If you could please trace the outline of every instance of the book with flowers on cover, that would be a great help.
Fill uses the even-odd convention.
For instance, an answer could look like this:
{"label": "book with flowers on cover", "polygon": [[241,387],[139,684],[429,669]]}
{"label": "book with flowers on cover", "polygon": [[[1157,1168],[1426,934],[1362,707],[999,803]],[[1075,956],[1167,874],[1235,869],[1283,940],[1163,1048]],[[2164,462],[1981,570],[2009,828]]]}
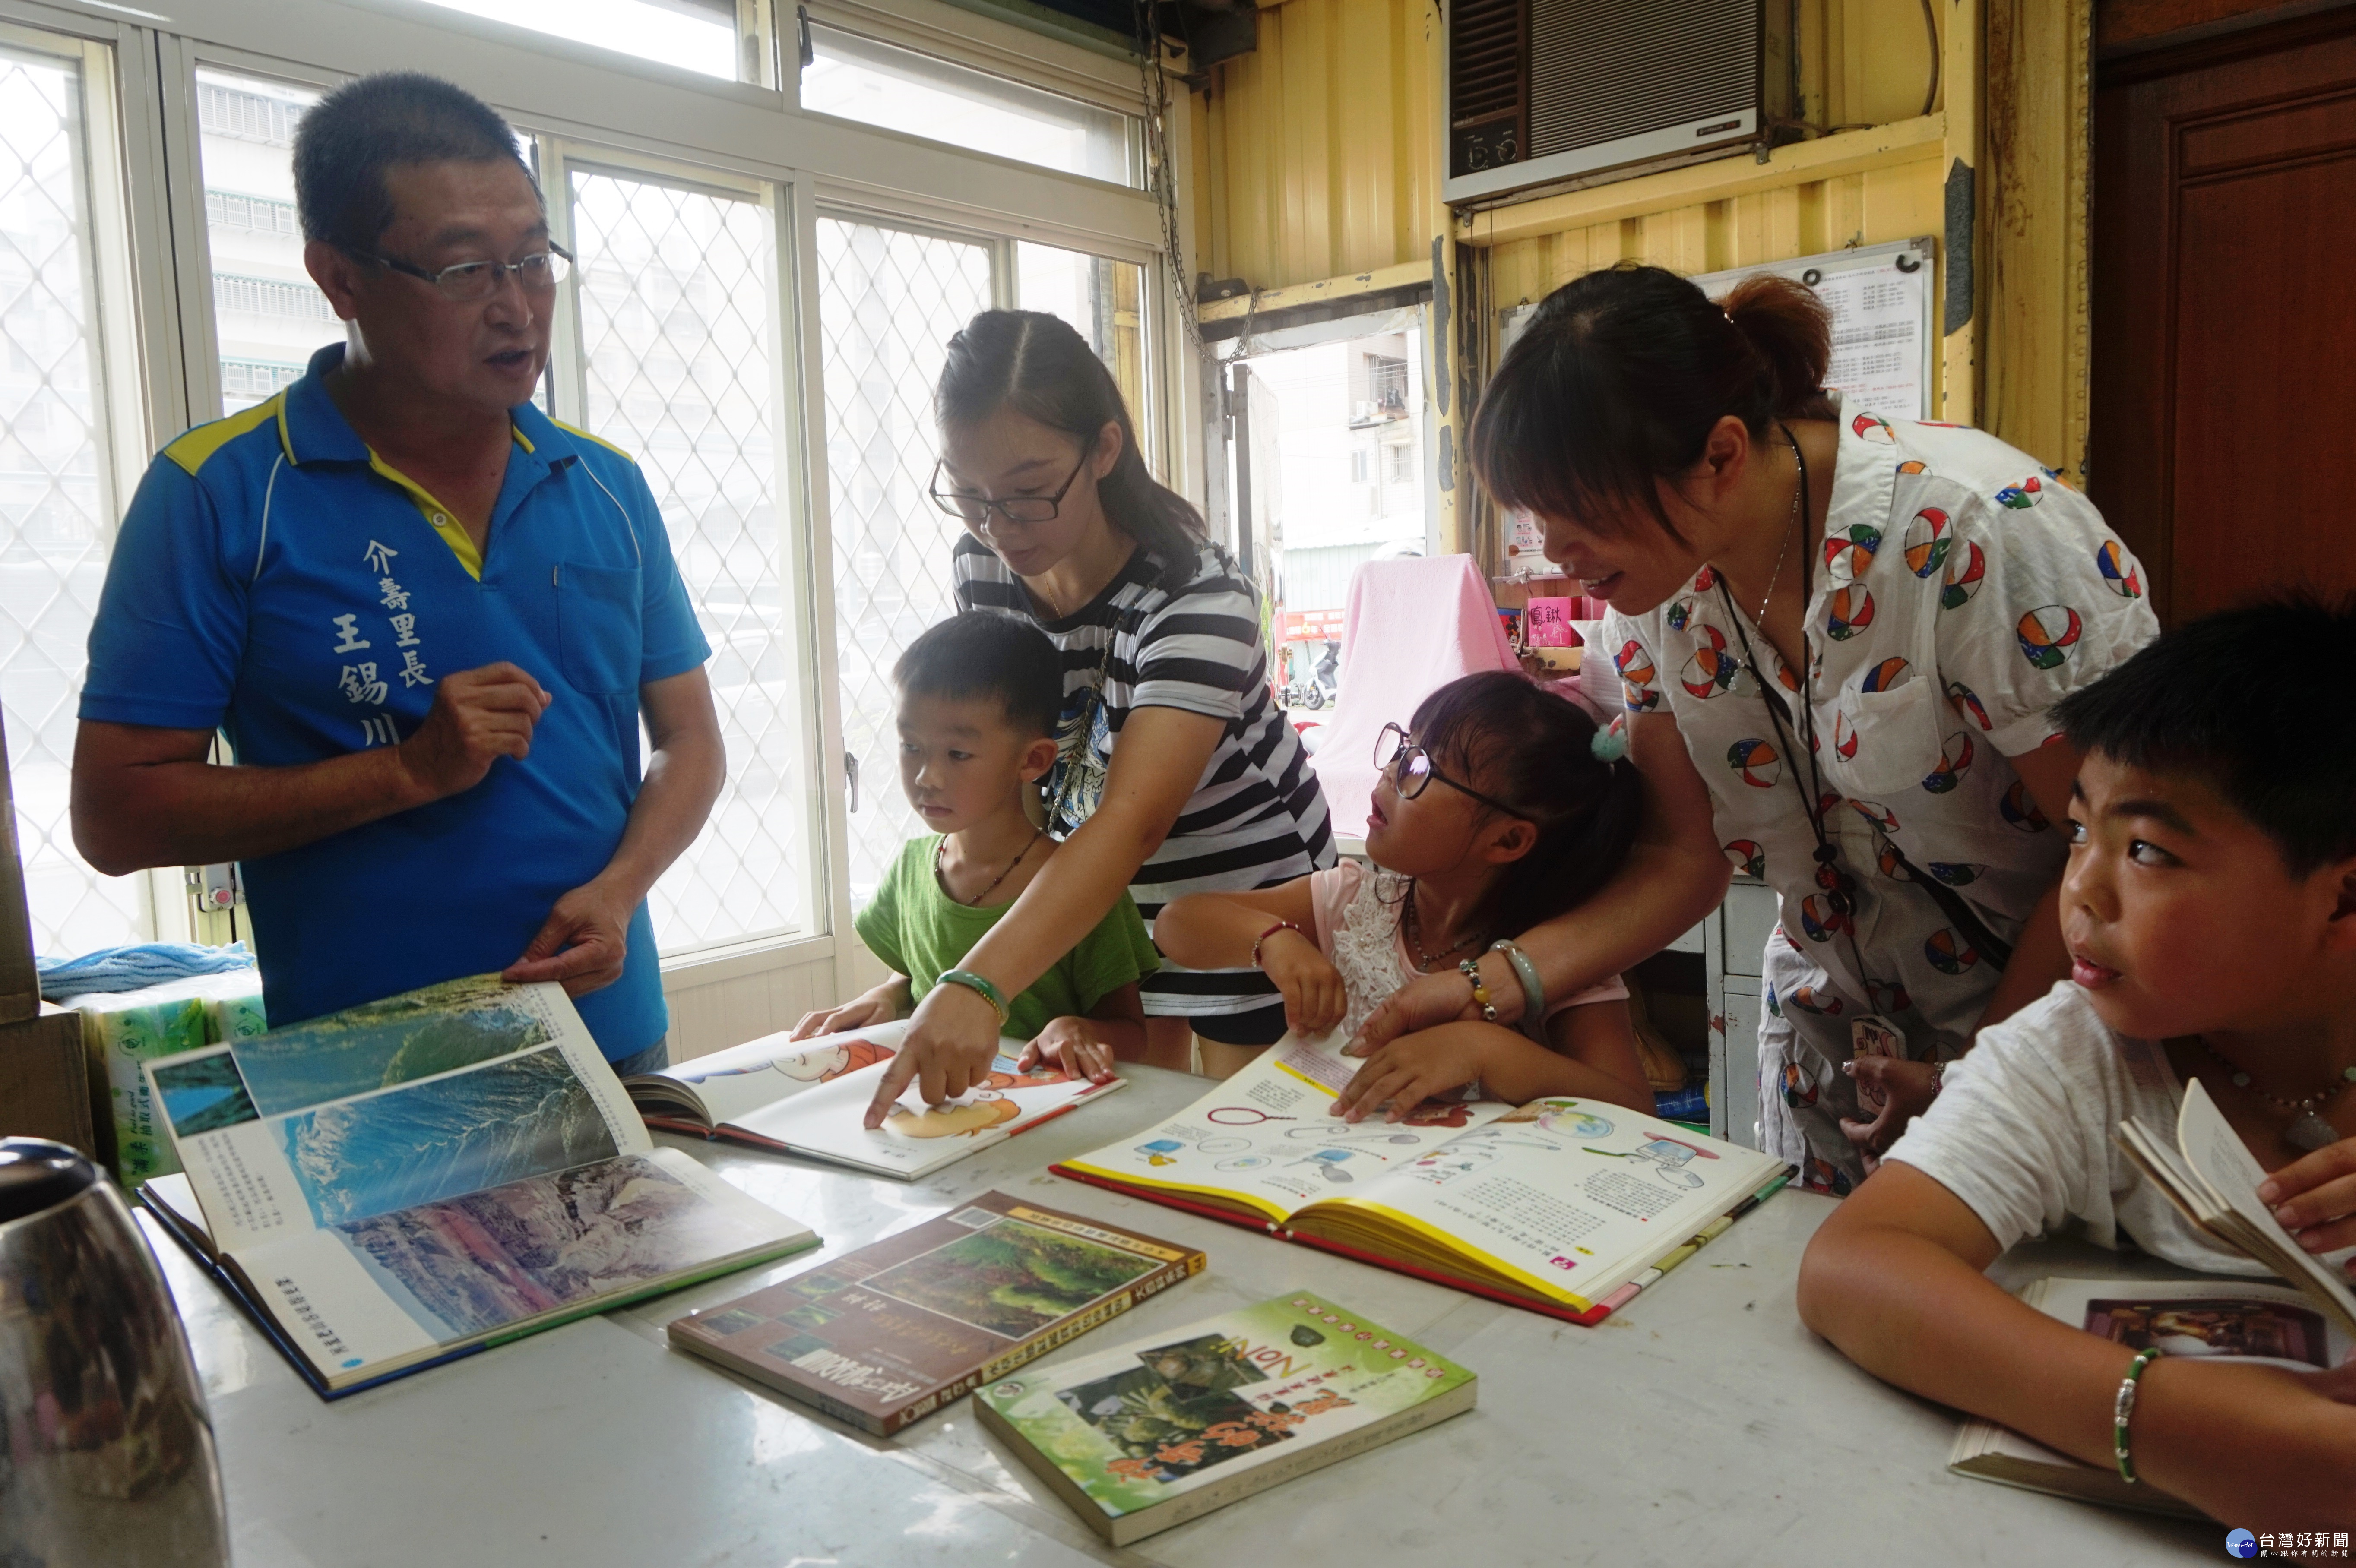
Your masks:
{"label": "book with flowers on cover", "polygon": [[1360,1063],[1341,1054],[1342,1039],[1333,1036],[1289,1037],[1162,1125],[1049,1168],[1057,1174],[1221,1219],[1580,1323],[1593,1324],[1627,1302],[1792,1177],[1783,1161],[1606,1102],[1550,1096],[1519,1107],[1483,1100],[1428,1105],[1404,1122],[1339,1120],[1328,1111]]}

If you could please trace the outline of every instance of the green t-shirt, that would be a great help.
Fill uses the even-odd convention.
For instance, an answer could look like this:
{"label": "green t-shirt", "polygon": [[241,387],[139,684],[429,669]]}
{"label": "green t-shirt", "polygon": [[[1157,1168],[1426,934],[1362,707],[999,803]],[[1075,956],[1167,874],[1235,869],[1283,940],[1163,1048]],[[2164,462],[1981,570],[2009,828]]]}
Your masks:
{"label": "green t-shirt", "polygon": [[[933,869],[941,836],[927,834],[906,843],[872,901],[855,918],[856,932],[873,953],[894,970],[909,977],[912,999],[920,999],[947,970],[957,968],[1012,904],[974,908],[956,902],[941,891]],[[1081,942],[1021,994],[1010,997],[1006,1035],[1029,1040],[1058,1016],[1084,1016],[1106,996],[1158,970],[1161,963],[1135,904],[1125,889],[1114,905]]]}

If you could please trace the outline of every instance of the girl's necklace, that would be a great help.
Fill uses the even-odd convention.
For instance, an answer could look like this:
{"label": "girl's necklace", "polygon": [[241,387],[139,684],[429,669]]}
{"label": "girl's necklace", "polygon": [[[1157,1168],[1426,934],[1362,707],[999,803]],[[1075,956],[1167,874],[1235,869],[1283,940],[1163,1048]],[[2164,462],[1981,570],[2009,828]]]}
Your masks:
{"label": "girl's necklace", "polygon": [[1402,925],[1420,970],[1428,972],[1443,964],[1452,955],[1476,944],[1479,941],[1478,934],[1467,937],[1434,955],[1427,953],[1422,945],[1420,923],[1412,885],[1406,895],[1402,915]]}
{"label": "girl's necklace", "polygon": [[978,907],[1022,862],[1044,835],[1042,827],[1001,873],[985,888],[971,899],[959,899],[950,891],[942,868],[942,858],[946,848],[946,836],[937,844],[935,862],[936,880],[942,892],[955,901],[969,907]]}
{"label": "girl's necklace", "polygon": [[2309,1094],[2293,1101],[2256,1088],[2250,1074],[2201,1037],[2199,1042],[2208,1053],[2229,1070],[2230,1081],[2281,1110],[2296,1113],[2295,1118],[2284,1131],[2285,1141],[2303,1150],[2316,1151],[2340,1140],[2340,1133],[2318,1113],[2318,1106],[2329,1102],[2340,1092],[2356,1082],[2356,1066],[2346,1067]]}

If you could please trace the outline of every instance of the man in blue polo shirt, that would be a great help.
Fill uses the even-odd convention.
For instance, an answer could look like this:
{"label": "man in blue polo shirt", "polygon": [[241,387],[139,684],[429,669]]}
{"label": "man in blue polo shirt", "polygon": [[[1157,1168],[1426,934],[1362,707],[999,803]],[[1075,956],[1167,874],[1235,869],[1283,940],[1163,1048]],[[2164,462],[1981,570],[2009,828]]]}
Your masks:
{"label": "man in blue polo shirt", "polygon": [[[564,983],[606,1057],[626,1072],[662,1065],[668,1025],[645,894],[700,829],[723,781],[723,745],[703,664],[710,652],[683,592],[655,501],[635,463],[613,446],[547,419],[530,400],[549,356],[551,312],[569,259],[552,242],[541,197],[504,121],[462,90],[425,76],[387,73],[339,87],[305,117],[295,142],[295,177],[306,267],[346,325],[348,341],[320,349],[299,381],[261,405],[181,435],[153,462],[122,525],[92,633],[72,782],[76,844],[100,871],[240,860],[272,1019],[287,1022],[470,972]],[[236,765],[208,764],[215,730],[227,733]],[[641,774],[640,720],[653,749]]]}

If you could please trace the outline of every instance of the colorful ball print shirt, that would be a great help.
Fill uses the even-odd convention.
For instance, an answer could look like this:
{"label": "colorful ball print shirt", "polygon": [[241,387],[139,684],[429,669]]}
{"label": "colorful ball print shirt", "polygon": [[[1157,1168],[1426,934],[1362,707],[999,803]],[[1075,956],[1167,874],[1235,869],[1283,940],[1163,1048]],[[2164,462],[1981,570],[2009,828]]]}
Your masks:
{"label": "colorful ball print shirt", "polygon": [[[1864,1172],[1837,1120],[1856,1112],[1853,1086],[1838,1067],[1850,1058],[1850,1023],[1869,1012],[1893,1021],[1915,1060],[1953,1057],[1965,1046],[2000,973],[1924,891],[1897,869],[1897,854],[1951,890],[1998,939],[2012,944],[2066,858],[2064,833],[2042,815],[2009,762],[2059,733],[2048,712],[2058,698],[2099,677],[2158,634],[2137,564],[2088,500],[2026,455],[1979,431],[1842,411],[1827,519],[1806,614],[1816,799],[1807,756],[1792,757],[1743,662],[1746,635],[1796,719],[1803,682],[1706,568],[1684,592],[1643,616],[1610,615],[1604,624],[1629,712],[1672,715],[1711,796],[1717,837],[1735,867],[1777,890],[1782,923],[1766,953],[1760,1061],[1763,1147],[1800,1165],[1811,1187],[1843,1191]],[[1811,809],[1854,884],[1852,911],[1838,914],[1818,876]],[[1805,749],[1810,724],[1784,727]]]}

